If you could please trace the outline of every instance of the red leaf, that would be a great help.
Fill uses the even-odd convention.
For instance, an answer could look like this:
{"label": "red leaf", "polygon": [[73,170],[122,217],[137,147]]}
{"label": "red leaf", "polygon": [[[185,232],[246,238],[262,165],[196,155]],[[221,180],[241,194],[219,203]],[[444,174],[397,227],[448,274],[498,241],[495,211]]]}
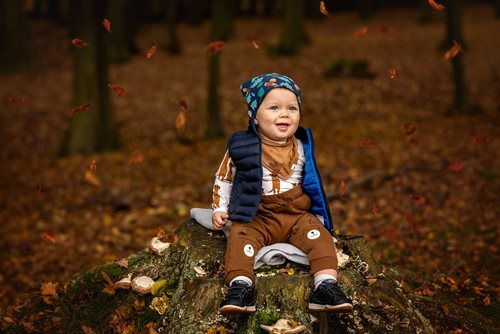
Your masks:
{"label": "red leaf", "polygon": [[415,195],[417,194],[412,194],[411,196],[410,194],[410,199],[415,202],[415,203],[419,205],[423,205],[425,202],[425,198],[423,196]]}
{"label": "red leaf", "polygon": [[56,238],[53,236],[45,232],[41,232],[40,235],[40,236],[44,238],[53,244],[56,244]]}
{"label": "red leaf", "polygon": [[459,161],[455,161],[448,166],[448,170],[452,171],[453,172],[460,172],[462,168],[462,163]]}
{"label": "red leaf", "polygon": [[147,52],[146,57],[148,59],[149,59],[153,56],[157,49],[157,45],[155,41],[154,44]]}
{"label": "red leaf", "polygon": [[77,47],[84,47],[88,46],[88,43],[81,39],[75,38],[74,37],[71,41],[72,44]]}
{"label": "red leaf", "polygon": [[403,131],[404,131],[407,136],[414,134],[416,130],[416,125],[413,123],[405,123],[403,127]]}
{"label": "red leaf", "polygon": [[445,7],[442,5],[437,3],[433,0],[428,0],[428,4],[431,5],[429,6],[436,10],[443,10]]}
{"label": "red leaf", "polygon": [[7,99],[7,101],[13,104],[24,104],[26,102],[24,98],[19,98],[12,96],[8,96]]}
{"label": "red leaf", "polygon": [[183,110],[187,110],[187,103],[184,99],[180,99],[182,100],[179,100],[179,104]]}
{"label": "red leaf", "polygon": [[377,148],[377,146],[378,146],[374,140],[370,139],[366,139],[362,141],[361,141],[359,145],[364,148]]}
{"label": "red leaf", "polygon": [[389,78],[391,79],[395,79],[395,78],[397,74],[397,73],[396,69],[392,68],[388,70]]}
{"label": "red leaf", "polygon": [[209,57],[212,56],[220,51],[224,46],[224,42],[222,41],[215,41],[210,43],[209,43],[207,48]]}
{"label": "red leaf", "polygon": [[83,112],[90,108],[92,104],[91,103],[87,103],[85,104],[80,106],[73,109],[71,113],[74,115],[74,114]]}
{"label": "red leaf", "polygon": [[104,19],[102,22],[102,24],[105,28],[108,33],[111,33],[111,24],[109,20],[105,18]]}
{"label": "red leaf", "polygon": [[454,40],[453,42],[454,44],[451,48],[446,51],[443,57],[447,60],[451,59],[458,55],[459,52],[462,51],[461,44]]}
{"label": "red leaf", "polygon": [[485,145],[487,145],[491,143],[491,139],[484,137],[474,135],[472,138],[473,142]]}
{"label": "red leaf", "polygon": [[353,32],[353,36],[357,38],[362,37],[366,35],[368,31],[368,27],[364,26],[357,29]]}
{"label": "red leaf", "polygon": [[111,88],[116,96],[121,97],[126,96],[127,92],[127,90],[123,87],[117,84],[110,83],[109,82],[108,87]]}

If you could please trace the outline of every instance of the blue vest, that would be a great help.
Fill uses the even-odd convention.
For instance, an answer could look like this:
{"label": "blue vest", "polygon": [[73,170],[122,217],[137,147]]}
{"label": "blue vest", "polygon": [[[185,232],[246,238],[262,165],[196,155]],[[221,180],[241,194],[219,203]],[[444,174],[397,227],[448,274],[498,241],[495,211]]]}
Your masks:
{"label": "blue vest", "polygon": [[[229,219],[235,221],[240,221],[247,222],[251,220],[256,216],[258,208],[262,195],[262,177],[263,177],[261,156],[262,154],[262,145],[260,136],[256,134],[254,129],[250,128],[248,131],[239,131],[232,135],[228,142],[228,150],[232,160],[236,168],[236,172],[233,178],[233,182],[229,206]],[[309,212],[320,215],[324,218],[324,225],[328,230],[333,231],[332,218],[323,188],[320,176],[313,153],[314,143],[311,130],[299,127],[294,135],[303,143],[305,158],[305,164],[303,173],[302,186],[305,192],[310,198],[312,203]]]}

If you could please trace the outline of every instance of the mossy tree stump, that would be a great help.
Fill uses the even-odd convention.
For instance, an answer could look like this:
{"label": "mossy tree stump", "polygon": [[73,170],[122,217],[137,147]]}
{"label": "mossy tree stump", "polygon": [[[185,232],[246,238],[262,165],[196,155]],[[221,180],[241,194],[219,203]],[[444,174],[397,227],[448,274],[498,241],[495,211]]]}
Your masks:
{"label": "mossy tree stump", "polygon": [[[178,334],[207,333],[264,333],[259,326],[273,324],[282,317],[305,325],[308,333],[435,333],[433,326],[439,321],[442,328],[452,329],[457,321],[473,329],[470,333],[494,333],[494,326],[476,314],[454,309],[446,321],[440,313],[438,302],[402,290],[393,276],[382,274],[363,237],[341,236],[344,252],[351,256],[351,260],[339,273],[339,283],[348,296],[353,299],[354,311],[346,314],[309,314],[306,310],[311,283],[308,267],[290,263],[281,266],[259,268],[256,281],[257,309],[256,314],[224,317],[218,313],[218,307],[223,295],[222,264],[227,238],[220,232],[208,231],[190,218],[176,232],[179,239],[160,256],[146,249],[128,258],[128,269],[114,262],[100,266],[77,277],[57,290],[57,297],[49,297],[37,294],[23,305],[10,310],[3,315],[5,333],[81,333],[90,328],[96,333],[154,333],[158,332]],[[133,277],[145,275],[156,281],[165,280],[165,286],[152,294],[141,295],[129,290],[116,289],[114,295],[102,291],[107,285],[103,271],[115,282],[131,273]],[[193,267],[202,267],[207,275],[198,277]],[[288,268],[286,275],[278,273],[279,268]],[[164,305],[153,310],[151,305]]]}

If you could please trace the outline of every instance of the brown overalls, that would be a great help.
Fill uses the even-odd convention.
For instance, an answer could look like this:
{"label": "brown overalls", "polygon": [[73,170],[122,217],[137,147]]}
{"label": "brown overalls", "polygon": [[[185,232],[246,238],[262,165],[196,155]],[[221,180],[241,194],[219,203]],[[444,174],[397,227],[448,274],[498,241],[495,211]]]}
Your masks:
{"label": "brown overalls", "polygon": [[311,205],[311,200],[303,191],[301,185],[290,190],[276,195],[262,196],[256,217],[251,222],[232,222],[225,257],[225,269],[226,273],[224,282],[227,286],[231,280],[237,276],[246,276],[255,282],[255,276],[253,272],[254,258],[261,247],[276,243],[289,243],[295,246],[307,254],[312,274],[325,269],[337,269],[337,260],[335,247],[331,235],[315,215],[307,212]]}

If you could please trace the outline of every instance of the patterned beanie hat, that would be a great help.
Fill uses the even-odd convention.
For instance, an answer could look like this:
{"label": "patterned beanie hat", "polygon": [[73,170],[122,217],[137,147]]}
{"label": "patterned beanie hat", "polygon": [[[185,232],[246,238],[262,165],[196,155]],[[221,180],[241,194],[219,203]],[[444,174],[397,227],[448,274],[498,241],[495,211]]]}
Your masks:
{"label": "patterned beanie hat", "polygon": [[260,105],[269,91],[275,88],[285,88],[291,91],[296,95],[300,110],[301,108],[301,90],[292,79],[286,76],[275,73],[271,73],[269,74],[263,74],[255,77],[241,84],[240,89],[248,105],[248,114],[251,120],[253,120]]}

